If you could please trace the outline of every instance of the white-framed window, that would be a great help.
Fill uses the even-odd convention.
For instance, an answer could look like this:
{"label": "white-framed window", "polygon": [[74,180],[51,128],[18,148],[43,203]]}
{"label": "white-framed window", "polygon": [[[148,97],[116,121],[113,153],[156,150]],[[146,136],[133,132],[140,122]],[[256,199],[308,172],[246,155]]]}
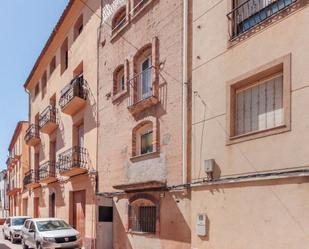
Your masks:
{"label": "white-framed window", "polygon": [[140,92],[141,94],[140,99],[144,99],[150,97],[152,93],[151,74],[151,58],[150,56],[148,57],[142,61],[140,71],[141,69],[140,87]]}

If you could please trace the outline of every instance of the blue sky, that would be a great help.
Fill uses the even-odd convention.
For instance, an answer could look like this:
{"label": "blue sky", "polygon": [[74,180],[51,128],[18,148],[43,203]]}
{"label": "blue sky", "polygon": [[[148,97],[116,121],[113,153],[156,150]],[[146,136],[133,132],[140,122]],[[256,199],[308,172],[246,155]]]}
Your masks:
{"label": "blue sky", "polygon": [[8,146],[16,125],[19,120],[27,120],[28,114],[28,96],[24,90],[23,85],[50,34],[66,5],[69,0],[10,0],[8,1],[1,1],[0,12],[0,21],[1,25],[0,38],[0,53],[1,57],[0,64],[0,73],[1,77],[0,82],[1,87],[0,94],[0,168],[6,168],[5,162],[8,152]]}

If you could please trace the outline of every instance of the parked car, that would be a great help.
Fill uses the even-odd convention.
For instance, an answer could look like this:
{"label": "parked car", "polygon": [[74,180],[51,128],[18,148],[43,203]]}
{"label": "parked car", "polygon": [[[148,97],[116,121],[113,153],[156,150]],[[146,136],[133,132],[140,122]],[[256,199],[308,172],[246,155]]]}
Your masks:
{"label": "parked car", "polygon": [[22,244],[24,249],[32,248],[41,249],[50,249],[63,248],[61,249],[70,248],[75,248],[80,249],[82,246],[82,240],[78,231],[73,228],[68,224],[64,220],[56,218],[37,218],[27,220],[22,228]]}
{"label": "parked car", "polygon": [[5,239],[10,239],[12,243],[14,243],[21,240],[21,230],[25,221],[28,219],[32,218],[28,216],[14,216],[6,219],[2,229],[3,235]]}

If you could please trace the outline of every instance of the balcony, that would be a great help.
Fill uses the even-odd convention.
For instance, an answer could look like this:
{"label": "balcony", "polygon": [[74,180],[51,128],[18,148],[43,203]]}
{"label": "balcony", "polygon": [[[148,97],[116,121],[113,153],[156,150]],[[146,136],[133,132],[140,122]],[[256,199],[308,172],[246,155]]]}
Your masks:
{"label": "balcony", "polygon": [[28,189],[32,189],[36,188],[40,186],[39,179],[39,171],[29,170],[31,171],[28,171],[25,175],[23,182],[24,186],[28,188]]}
{"label": "balcony", "polygon": [[87,166],[87,150],[84,148],[77,146],[75,146],[62,153],[58,156],[57,167],[58,171],[61,176],[67,176],[69,177],[85,173],[88,171]]}
{"label": "balcony", "polygon": [[30,146],[34,146],[40,143],[39,126],[37,125],[31,124],[33,125],[30,125],[26,132],[25,139],[26,144]]}
{"label": "balcony", "polygon": [[39,171],[39,182],[41,183],[48,184],[57,181],[56,175],[55,172],[55,162],[53,161],[48,161],[40,166]]}
{"label": "balcony", "polygon": [[21,156],[19,155],[10,155],[6,161],[7,167],[7,168],[10,172],[17,163]]}
{"label": "balcony", "polygon": [[46,134],[50,134],[56,130],[58,126],[57,121],[57,110],[54,106],[50,105],[40,114],[39,119],[39,127],[41,132]]}
{"label": "balcony", "polygon": [[231,12],[227,14],[227,16],[231,24],[231,30],[230,35],[232,39],[241,34],[249,30],[283,10],[285,9],[299,0],[273,0],[263,1],[249,0],[235,7]]}
{"label": "balcony", "polygon": [[73,115],[83,108],[86,105],[87,95],[88,92],[86,87],[86,83],[82,76],[79,76],[72,80],[61,92],[61,96],[59,102],[60,107],[62,112],[69,115]]}
{"label": "balcony", "polygon": [[147,69],[136,75],[130,80],[129,79],[130,93],[128,107],[128,109],[132,115],[139,113],[148,108],[155,105],[159,102],[157,86],[156,72],[155,68],[151,66]]}
{"label": "balcony", "polygon": [[21,192],[21,188],[17,187],[16,184],[12,184],[11,186],[10,184],[8,185],[7,194],[8,196],[12,196],[16,195],[16,194]]}

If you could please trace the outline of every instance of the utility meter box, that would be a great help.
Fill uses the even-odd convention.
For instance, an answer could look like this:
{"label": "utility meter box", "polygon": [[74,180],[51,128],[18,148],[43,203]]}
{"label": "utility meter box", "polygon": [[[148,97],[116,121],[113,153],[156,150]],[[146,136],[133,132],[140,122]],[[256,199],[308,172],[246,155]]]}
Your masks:
{"label": "utility meter box", "polygon": [[205,173],[213,173],[215,165],[215,160],[213,159],[207,159],[209,160],[204,160],[204,167]]}
{"label": "utility meter box", "polygon": [[197,235],[200,236],[206,236],[207,234],[207,218],[206,214],[201,213],[197,215],[196,226]]}

